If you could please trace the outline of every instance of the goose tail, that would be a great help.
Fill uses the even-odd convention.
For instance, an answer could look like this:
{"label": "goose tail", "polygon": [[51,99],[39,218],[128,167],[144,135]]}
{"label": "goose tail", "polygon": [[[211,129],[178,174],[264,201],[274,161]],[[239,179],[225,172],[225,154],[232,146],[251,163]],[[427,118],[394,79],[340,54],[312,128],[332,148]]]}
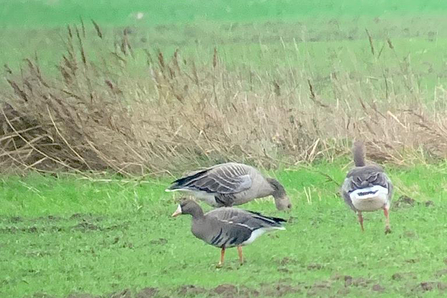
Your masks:
{"label": "goose tail", "polygon": [[363,141],[355,141],[353,145],[353,149],[352,150],[354,162],[356,167],[362,167],[366,165],[365,160],[365,146]]}

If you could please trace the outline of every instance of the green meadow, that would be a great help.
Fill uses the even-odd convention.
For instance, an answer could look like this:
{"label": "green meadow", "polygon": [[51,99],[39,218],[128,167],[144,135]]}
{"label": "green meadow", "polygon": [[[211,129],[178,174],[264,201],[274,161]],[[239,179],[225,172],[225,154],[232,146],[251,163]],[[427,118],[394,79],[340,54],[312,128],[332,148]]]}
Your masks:
{"label": "green meadow", "polygon": [[[136,59],[145,65],[145,51],[154,52],[159,49],[168,56],[178,49],[183,57],[193,59],[198,62],[209,63],[212,59],[214,48],[218,49],[219,57],[230,69],[248,68],[265,72],[283,68],[292,68],[308,72],[311,79],[324,81],[331,73],[346,72],[355,77],[367,75],[377,81],[385,75],[391,78],[402,75],[403,69],[409,69],[417,76],[419,89],[430,89],[445,83],[445,63],[447,58],[444,50],[447,43],[446,18],[447,6],[439,1],[427,1],[411,0],[402,5],[400,1],[355,1],[351,0],[333,1],[278,1],[228,1],[216,0],[204,2],[200,1],[135,1],[128,5],[119,0],[107,1],[81,1],[55,0],[21,1],[3,0],[0,6],[0,46],[1,50],[0,63],[15,69],[25,65],[24,58],[37,57],[42,68],[49,73],[54,73],[64,51],[67,25],[75,26],[90,36],[95,35],[91,19],[102,28],[104,40],[114,44],[125,29],[134,48]],[[85,45],[87,55],[102,46],[93,40]],[[370,35],[373,49],[369,41]]]}
{"label": "green meadow", "polygon": [[216,269],[220,250],[207,245],[193,236],[190,231],[191,218],[187,216],[170,217],[176,206],[176,197],[163,191],[171,179],[148,180],[129,180],[107,177],[86,178],[62,174],[58,177],[30,174],[24,177],[8,176],[1,179],[0,243],[2,250],[0,272],[2,286],[0,292],[2,297],[31,297],[35,294],[48,295],[35,297],[107,297],[122,297],[113,295],[129,293],[127,297],[217,296],[228,297],[309,297],[403,297],[414,296],[435,297],[446,291],[447,277],[446,230],[447,167],[426,165],[412,168],[388,168],[389,173],[396,186],[391,215],[392,234],[384,235],[384,216],[381,212],[365,213],[365,233],[361,231],[355,215],[338,196],[338,188],[349,165],[346,161],[333,164],[323,163],[309,167],[303,166],[267,173],[283,182],[293,203],[293,210],[289,213],[277,212],[271,199],[257,200],[241,207],[288,219],[286,230],[266,235],[245,248],[246,263],[240,267],[235,248],[228,251],[224,268]]}
{"label": "green meadow", "polygon": [[[365,213],[365,232],[361,232],[356,216],[343,202],[337,191],[352,163],[345,157],[338,157],[334,161],[318,160],[314,163],[280,167],[277,171],[263,171],[283,183],[292,201],[293,209],[289,213],[277,212],[271,198],[255,201],[239,207],[287,219],[286,230],[266,235],[244,249],[246,264],[239,266],[236,249],[228,251],[224,268],[216,268],[220,251],[196,239],[190,232],[191,217],[170,218],[179,197],[163,191],[173,179],[166,176],[125,178],[112,174],[74,174],[63,172],[45,175],[31,171],[24,174],[0,174],[0,297],[20,298],[25,297],[123,297],[439,297],[447,295],[447,165],[444,160],[407,166],[384,165],[396,187],[390,214],[392,234],[384,235],[384,217],[381,212]],[[229,69],[245,69],[263,73],[283,74],[284,69],[303,70],[314,82],[324,95],[334,92],[326,84],[330,77],[340,73],[377,82],[384,77],[401,78],[411,72],[415,85],[407,90],[398,84],[391,86],[397,94],[420,92],[429,107],[445,110],[444,87],[447,82],[447,3],[431,0],[424,1],[306,0],[298,1],[276,0],[144,1],[0,0],[0,66],[17,74],[26,65],[25,58],[37,59],[45,74],[57,76],[57,67],[66,48],[67,25],[88,36],[83,45],[88,56],[101,51],[104,43],[117,44],[124,31],[133,45],[135,65],[141,65],[132,76],[147,77],[146,51],[155,54],[159,50],[170,57],[178,48],[182,56],[202,64],[211,63],[216,48],[220,60]],[[104,35],[100,42],[91,20],[98,24]],[[2,76],[0,88],[10,88]]]}

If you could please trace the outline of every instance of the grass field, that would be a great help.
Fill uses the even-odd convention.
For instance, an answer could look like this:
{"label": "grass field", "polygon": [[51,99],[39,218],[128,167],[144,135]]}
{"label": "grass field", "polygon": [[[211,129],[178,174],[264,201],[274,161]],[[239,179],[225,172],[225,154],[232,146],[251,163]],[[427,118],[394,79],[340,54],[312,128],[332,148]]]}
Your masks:
{"label": "grass field", "polygon": [[[311,167],[301,167],[270,173],[284,183],[294,206],[291,213],[277,212],[271,200],[253,202],[242,207],[288,219],[287,230],[264,236],[245,249],[247,263],[239,267],[236,250],[229,250],[224,268],[216,269],[220,250],[202,243],[190,233],[190,218],[186,216],[175,218],[169,217],[176,207],[173,196],[163,191],[171,179],[137,181],[100,178],[91,180],[77,176],[62,175],[58,178],[33,174],[23,177],[3,177],[1,181],[0,240],[1,253],[0,280],[2,297],[28,297],[36,292],[52,297],[64,297],[69,294],[109,295],[127,290],[142,297],[181,295],[205,297],[219,293],[224,297],[278,296],[291,297],[304,296],[335,297],[401,297],[414,296],[435,297],[447,289],[447,259],[446,228],[447,170],[445,166],[421,166],[413,168],[389,168],[389,174],[397,186],[391,216],[393,234],[384,235],[384,220],[381,212],[366,214],[365,233],[361,232],[354,213],[347,208],[337,194],[338,187],[349,165],[340,162],[335,164],[318,164]],[[415,201],[398,199],[403,195],[410,197]],[[325,173],[336,181],[330,181],[320,173]]]}
{"label": "grass field", "polygon": [[[316,80],[323,80],[332,73],[347,72],[355,76],[367,74],[376,80],[384,75],[399,76],[403,66],[408,67],[417,76],[420,89],[431,89],[446,82],[445,71],[447,32],[440,29],[447,25],[444,16],[447,11],[447,5],[437,1],[407,1],[405,6],[396,1],[381,1],[377,2],[344,0],[340,1],[253,1],[245,3],[216,0],[207,2],[191,1],[137,1],[130,5],[122,5],[121,1],[36,1],[30,2],[3,0],[0,10],[0,47],[15,50],[1,52],[0,63],[16,68],[24,64],[22,59],[37,55],[43,68],[52,73],[61,59],[64,46],[63,38],[68,24],[81,26],[81,16],[88,32],[92,32],[91,18],[103,27],[105,40],[116,41],[124,28],[128,28],[129,36],[137,54],[144,56],[144,50],[160,49],[168,56],[178,49],[185,56],[203,62],[211,61],[214,47],[218,48],[221,60],[231,68],[252,67],[257,70],[270,71],[286,67],[297,68],[307,72],[310,77]],[[375,51],[372,55],[366,28],[374,41]],[[98,47],[98,43],[86,44],[87,53]],[[388,48],[387,38],[392,41],[393,49]],[[141,12],[140,20],[135,16]]]}
{"label": "grass field", "polygon": [[[0,113],[0,166],[9,155],[16,163],[0,170],[40,168],[54,173],[45,175],[29,171],[22,175],[0,174],[0,297],[140,298],[151,297],[432,297],[447,296],[447,137],[446,133],[447,35],[447,4],[437,0],[379,1],[339,0],[282,0],[136,1],[36,0],[32,1],[0,0],[0,63],[1,67],[0,103],[8,102],[33,121],[16,124],[19,132],[11,130]],[[268,173],[283,182],[294,206],[290,213],[277,212],[271,199],[252,202],[240,207],[287,219],[286,230],[264,236],[244,249],[247,263],[240,267],[235,250],[228,250],[225,267],[216,269],[220,251],[196,239],[190,232],[190,217],[171,218],[177,199],[164,191],[172,178],[130,178],[140,165],[143,174],[177,173],[191,167],[230,159],[280,168]],[[383,213],[365,213],[365,233],[361,232],[355,214],[347,208],[337,193],[350,164],[342,155],[353,136],[360,136],[383,141],[371,156],[390,162],[386,168],[396,186],[391,213],[391,234],[385,236]],[[81,174],[84,164],[95,169],[120,171],[122,175]],[[49,159],[79,172],[73,175],[45,167]],[[40,68],[20,71],[30,57],[39,61]],[[13,91],[7,77],[26,95],[26,103]],[[101,38],[94,28],[91,19],[100,25]],[[73,73],[65,77],[61,66]]]}
{"label": "grass field", "polygon": [[[176,0],[160,1],[150,1],[136,0],[130,5],[125,5],[121,0],[99,1],[95,2],[67,0],[39,0],[31,2],[7,0],[2,0],[1,12],[4,17],[1,20],[0,26],[38,27],[63,26],[70,22],[77,22],[81,17],[85,19],[95,19],[99,22],[112,26],[121,25],[128,25],[133,19],[135,23],[138,19],[142,25],[153,25],[178,23],[182,24],[207,20],[218,22],[240,22],[286,20],[295,20],[301,18],[311,18],[317,16],[328,17],[357,16],[400,15],[406,14],[416,16],[423,14],[436,14],[441,16],[447,9],[444,3],[434,0],[422,1],[412,0],[403,5],[397,0],[390,1],[382,0],[373,2],[365,1],[343,0],[339,1],[329,0],[317,1],[305,0],[296,2],[280,0],[240,2],[236,0],[223,1],[215,0],[204,2],[191,0],[180,2]],[[137,11],[147,15],[140,18],[134,16]]]}

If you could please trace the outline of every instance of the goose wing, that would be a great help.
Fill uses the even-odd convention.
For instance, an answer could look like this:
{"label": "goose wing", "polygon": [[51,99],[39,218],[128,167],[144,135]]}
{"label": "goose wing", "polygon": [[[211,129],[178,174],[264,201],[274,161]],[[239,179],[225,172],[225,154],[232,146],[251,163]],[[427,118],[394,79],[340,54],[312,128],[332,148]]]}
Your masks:
{"label": "goose wing", "polygon": [[253,230],[244,225],[237,224],[228,222],[221,222],[220,220],[218,225],[216,228],[216,232],[212,234],[212,236],[207,242],[213,246],[222,247],[232,247],[240,245],[246,241],[251,237]]}
{"label": "goose wing", "polygon": [[351,177],[347,177],[344,181],[344,182],[341,189],[341,194],[345,202],[351,209],[355,211],[356,209],[353,204],[350,196],[350,192],[352,192],[352,186],[351,188],[352,183],[352,179]]}
{"label": "goose wing", "polygon": [[259,213],[255,212],[247,211],[235,208],[221,208],[210,211],[205,215],[210,218],[214,218],[222,222],[228,223],[232,223],[237,225],[244,226],[252,230],[256,230],[262,228],[275,229],[279,229],[283,228],[282,223],[286,221],[281,218],[271,217],[265,216]]}
{"label": "goose wing", "polygon": [[215,166],[201,171],[197,171],[187,176],[181,178],[173,182],[169,189],[170,190],[185,189],[197,191],[204,191],[208,193],[221,194],[225,195],[238,193],[249,189],[252,185],[252,179],[250,173],[252,172],[252,168],[242,164],[232,163],[228,163]]}

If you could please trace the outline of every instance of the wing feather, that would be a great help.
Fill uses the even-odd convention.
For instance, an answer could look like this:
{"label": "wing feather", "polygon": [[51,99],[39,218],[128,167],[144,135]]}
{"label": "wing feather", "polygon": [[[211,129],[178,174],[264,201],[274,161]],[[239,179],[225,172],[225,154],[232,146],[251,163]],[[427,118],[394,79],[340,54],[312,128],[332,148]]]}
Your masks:
{"label": "wing feather", "polygon": [[249,189],[252,185],[252,179],[250,175],[251,171],[251,167],[245,165],[233,163],[229,163],[212,167],[205,170],[193,173],[193,175],[184,177],[174,181],[170,188],[171,189],[187,189],[203,191],[210,193],[223,194],[235,194]]}
{"label": "wing feather", "polygon": [[269,217],[263,215],[259,213],[247,211],[235,208],[220,208],[211,211],[206,214],[206,216],[211,217],[223,222],[231,223],[247,227],[253,230],[261,228],[280,228],[285,220],[281,218]]}
{"label": "wing feather", "polygon": [[352,177],[347,177],[344,182],[341,189],[341,194],[345,202],[352,210],[356,210],[356,209],[353,204],[349,193],[350,193],[352,188],[351,185],[353,185],[353,181]]}

